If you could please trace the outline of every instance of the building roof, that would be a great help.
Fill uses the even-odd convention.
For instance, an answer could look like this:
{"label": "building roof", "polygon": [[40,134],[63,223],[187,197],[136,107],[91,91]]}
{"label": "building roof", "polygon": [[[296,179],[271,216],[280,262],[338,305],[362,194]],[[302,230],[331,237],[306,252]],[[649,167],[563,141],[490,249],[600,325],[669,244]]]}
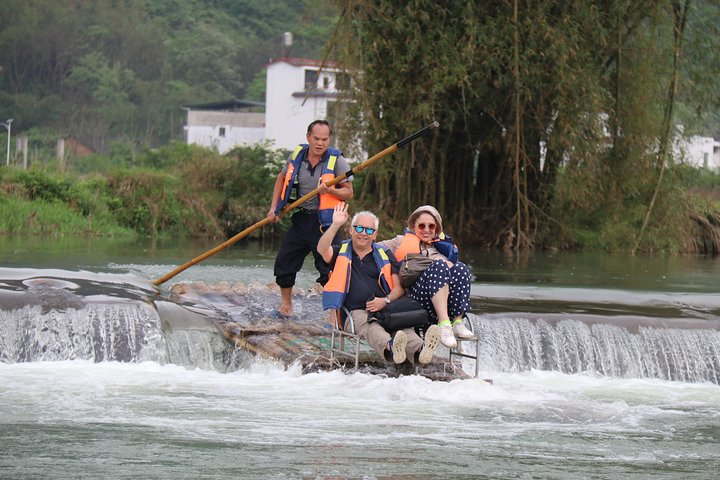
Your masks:
{"label": "building roof", "polygon": [[291,95],[296,98],[312,97],[317,98],[339,98],[340,94],[337,92],[330,92],[319,90],[313,88],[312,90],[308,91],[303,91],[293,92]]}
{"label": "building roof", "polygon": [[[267,66],[277,63],[283,62],[297,67],[306,66],[312,66],[319,67],[322,65],[322,61],[313,59],[299,58],[286,57],[282,57],[274,60],[270,60]],[[335,68],[336,66],[335,62],[331,61],[325,61],[325,67],[330,68]]]}
{"label": "building roof", "polygon": [[214,111],[234,111],[244,109],[259,107],[265,107],[265,102],[260,102],[247,100],[231,99],[230,100],[220,101],[198,104],[186,105],[182,107],[183,109]]}

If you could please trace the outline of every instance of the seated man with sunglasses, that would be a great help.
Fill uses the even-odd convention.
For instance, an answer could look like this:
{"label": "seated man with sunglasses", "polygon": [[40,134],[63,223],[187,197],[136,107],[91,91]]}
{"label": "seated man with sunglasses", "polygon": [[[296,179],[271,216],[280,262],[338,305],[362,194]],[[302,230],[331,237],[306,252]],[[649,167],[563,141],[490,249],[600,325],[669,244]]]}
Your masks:
{"label": "seated man with sunglasses", "polygon": [[369,314],[383,309],[393,301],[404,295],[404,290],[400,284],[398,274],[398,264],[392,253],[374,244],[379,224],[377,216],[365,210],[354,215],[350,229],[351,239],[343,241],[340,245],[332,245],[333,239],[348,219],[348,206],[343,202],[335,207],[331,224],[319,240],[317,251],[332,268],[330,278],[323,291],[323,309],[340,309],[343,305],[349,310],[354,322],[356,333],[366,340],[374,350],[386,360],[399,364],[409,359],[411,363],[417,362],[424,364],[430,363],[440,339],[438,326],[433,325],[426,331],[424,343],[412,327],[397,331],[393,338],[378,322],[368,321]]}
{"label": "seated man with sunglasses", "polygon": [[442,219],[437,209],[429,205],[424,205],[416,209],[410,216],[404,234],[377,244],[393,252],[398,261],[402,262],[408,253],[421,253],[435,259],[408,290],[408,295],[418,301],[440,328],[441,342],[449,348],[456,348],[457,338],[470,338],[474,335],[463,323],[463,318],[469,307],[470,290],[472,277],[466,265],[459,261],[459,250],[450,237],[443,234]]}

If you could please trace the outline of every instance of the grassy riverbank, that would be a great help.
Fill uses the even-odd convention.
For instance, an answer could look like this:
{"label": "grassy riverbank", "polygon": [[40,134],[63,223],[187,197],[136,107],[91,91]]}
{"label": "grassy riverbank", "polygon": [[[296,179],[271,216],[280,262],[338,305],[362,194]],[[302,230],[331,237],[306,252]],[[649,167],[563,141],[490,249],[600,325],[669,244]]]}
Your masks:
{"label": "grassy riverbank", "polygon": [[[138,156],[133,165],[119,170],[106,168],[86,174],[91,158],[66,165],[62,170],[55,164],[42,162],[27,171],[14,168],[0,168],[0,234],[84,235],[95,236],[179,236],[224,238],[248,227],[266,214],[275,174],[282,159],[268,149],[258,148],[238,149],[225,156],[200,148],[179,144],[173,145]],[[97,165],[107,165],[102,160]]]}

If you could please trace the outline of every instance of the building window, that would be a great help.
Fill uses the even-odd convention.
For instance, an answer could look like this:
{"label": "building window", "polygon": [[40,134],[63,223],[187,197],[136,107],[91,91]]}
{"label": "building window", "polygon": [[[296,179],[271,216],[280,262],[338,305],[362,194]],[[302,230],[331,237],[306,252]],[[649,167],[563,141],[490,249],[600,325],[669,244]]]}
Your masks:
{"label": "building window", "polygon": [[708,152],[704,152],[703,155],[703,160],[704,168],[706,168],[707,169],[709,165],[709,156]]}
{"label": "building window", "polygon": [[224,138],[226,134],[226,130],[225,127],[219,127],[219,137]]}
{"label": "building window", "polygon": [[319,72],[318,70],[314,70],[306,69],[305,72],[304,84],[305,90],[311,90],[316,88],[318,80]]}
{"label": "building window", "polygon": [[323,89],[327,90],[330,86],[330,79],[328,76],[324,76],[323,79]]}

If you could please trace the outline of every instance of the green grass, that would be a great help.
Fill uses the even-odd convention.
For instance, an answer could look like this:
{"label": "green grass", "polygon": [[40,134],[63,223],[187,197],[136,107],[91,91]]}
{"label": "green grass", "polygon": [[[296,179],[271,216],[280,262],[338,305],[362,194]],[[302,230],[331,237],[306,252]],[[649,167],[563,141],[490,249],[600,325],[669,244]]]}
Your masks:
{"label": "green grass", "polygon": [[85,216],[60,202],[41,202],[1,196],[0,201],[0,234],[71,235],[112,236],[134,236],[136,232],[118,225],[112,218]]}

